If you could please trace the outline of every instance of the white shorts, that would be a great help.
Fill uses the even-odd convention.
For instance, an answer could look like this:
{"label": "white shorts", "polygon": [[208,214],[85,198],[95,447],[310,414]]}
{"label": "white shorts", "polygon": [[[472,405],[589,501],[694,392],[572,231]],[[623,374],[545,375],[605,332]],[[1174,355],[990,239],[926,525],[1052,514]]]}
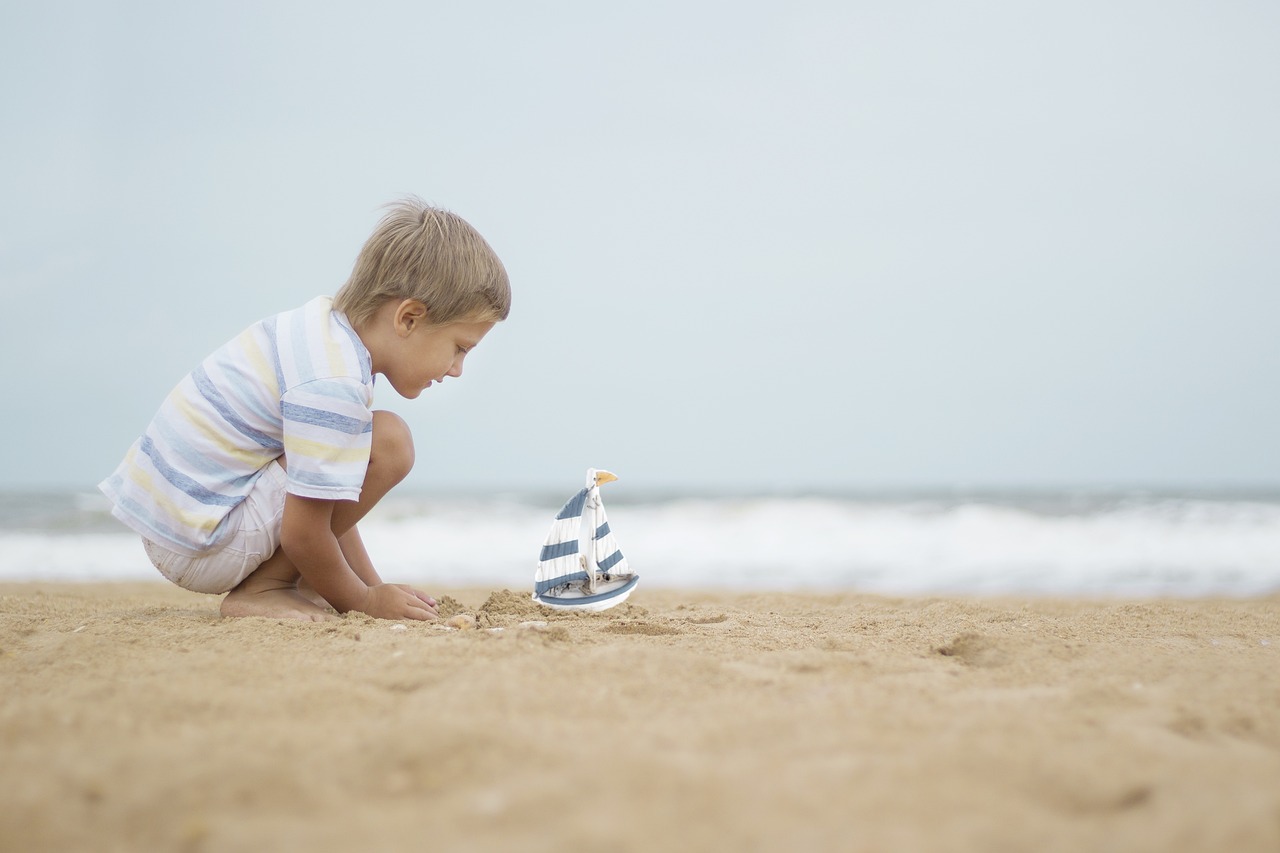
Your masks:
{"label": "white shorts", "polygon": [[195,592],[218,594],[232,590],[279,548],[287,477],[285,469],[275,460],[266,466],[247,497],[228,514],[226,523],[233,532],[220,549],[194,557],[174,552],[143,537],[143,546],[152,563],[165,578],[179,586]]}

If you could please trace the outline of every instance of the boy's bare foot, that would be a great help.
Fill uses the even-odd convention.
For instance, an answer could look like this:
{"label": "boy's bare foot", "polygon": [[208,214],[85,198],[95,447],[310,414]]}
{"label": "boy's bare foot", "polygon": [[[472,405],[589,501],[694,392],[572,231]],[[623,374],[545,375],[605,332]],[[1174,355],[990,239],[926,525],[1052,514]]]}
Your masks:
{"label": "boy's bare foot", "polygon": [[305,621],[326,621],[338,619],[335,614],[318,606],[293,587],[275,588],[253,588],[243,584],[226,595],[221,604],[221,615],[225,617],[260,617],[294,619]]}

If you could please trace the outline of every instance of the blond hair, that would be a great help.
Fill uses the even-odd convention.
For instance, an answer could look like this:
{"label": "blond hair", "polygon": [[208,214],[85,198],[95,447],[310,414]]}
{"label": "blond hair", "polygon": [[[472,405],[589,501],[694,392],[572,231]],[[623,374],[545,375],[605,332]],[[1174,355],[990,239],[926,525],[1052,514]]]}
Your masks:
{"label": "blond hair", "polygon": [[426,306],[432,325],[459,321],[496,322],[507,318],[511,299],[509,280],[502,263],[487,242],[470,224],[452,212],[432,207],[413,195],[387,205],[388,210],[360,251],[351,274],[334,298],[334,309],[344,312],[354,327],[360,327],[375,314],[379,307],[389,299],[416,299]]}

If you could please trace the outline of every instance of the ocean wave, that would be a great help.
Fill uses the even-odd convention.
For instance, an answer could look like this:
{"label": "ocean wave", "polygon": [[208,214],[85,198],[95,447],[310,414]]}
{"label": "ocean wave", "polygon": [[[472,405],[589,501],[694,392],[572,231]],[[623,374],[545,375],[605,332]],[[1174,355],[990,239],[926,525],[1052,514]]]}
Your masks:
{"label": "ocean wave", "polygon": [[[806,498],[677,499],[609,506],[612,527],[631,563],[648,586],[746,589],[830,589],[909,594],[944,593],[1016,593],[1094,595],[1244,596],[1280,592],[1280,501],[1171,498],[1078,499],[1064,496],[1054,500],[1000,501],[944,498],[897,500]],[[498,499],[405,499],[385,501],[361,526],[363,537],[384,578],[423,584],[529,586],[539,549],[557,505],[506,496]],[[91,580],[156,578],[135,536],[112,527],[103,504],[81,495],[61,518],[48,501],[40,505],[43,527],[0,530],[0,580]]]}

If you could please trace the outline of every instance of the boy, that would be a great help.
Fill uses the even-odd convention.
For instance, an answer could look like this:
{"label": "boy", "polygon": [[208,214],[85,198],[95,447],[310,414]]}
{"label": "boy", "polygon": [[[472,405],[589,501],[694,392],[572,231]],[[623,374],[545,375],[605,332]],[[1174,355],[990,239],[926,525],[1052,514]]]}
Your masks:
{"label": "boy", "polygon": [[317,621],[332,618],[323,603],[341,612],[357,610],[382,619],[436,619],[436,600],[410,587],[382,583],[361,540],[356,524],[412,467],[415,452],[407,424],[392,412],[370,410],[375,374],[381,374],[401,396],[412,399],[433,384],[461,375],[465,356],[510,309],[510,286],[504,267],[484,239],[460,217],[409,199],[392,205],[362,249],[350,277],[332,300],[325,296],[254,325],[208,357],[173,390],[115,472],[99,486],[113,503],[113,514],[140,534],[152,564],[170,581],[193,591],[226,595],[220,607],[224,616],[267,616]]}

